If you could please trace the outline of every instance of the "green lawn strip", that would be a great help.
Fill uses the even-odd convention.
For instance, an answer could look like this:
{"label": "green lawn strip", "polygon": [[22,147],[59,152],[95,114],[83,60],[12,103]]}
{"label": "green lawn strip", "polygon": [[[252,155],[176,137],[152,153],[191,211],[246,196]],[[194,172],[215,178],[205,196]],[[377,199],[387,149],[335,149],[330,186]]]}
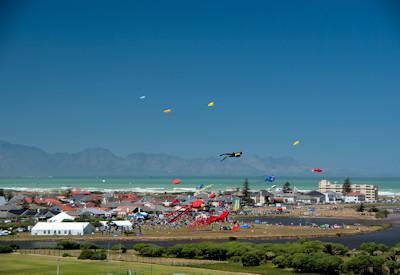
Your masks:
{"label": "green lawn strip", "polygon": [[[160,275],[164,275],[178,273],[187,275],[202,274],[218,275],[223,274],[233,274],[233,273],[201,268],[185,267],[151,264],[119,262],[96,261],[86,260],[80,260],[69,258],[60,258],[60,275],[89,274],[94,274],[115,275],[120,274],[126,275],[128,270],[138,273]],[[56,274],[57,264],[57,257],[51,256],[19,255],[21,254],[9,254],[0,256],[0,274],[17,275],[21,274],[28,275],[52,275]]]}
{"label": "green lawn strip", "polygon": [[269,263],[260,265],[261,266],[249,267],[244,267],[239,263],[220,263],[216,264],[208,264],[203,266],[195,265],[193,266],[196,267],[200,267],[215,270],[221,270],[235,272],[244,272],[258,274],[269,274],[267,275],[273,274],[280,275],[297,274],[292,271],[293,270],[287,269],[282,269],[276,268],[273,264]]}

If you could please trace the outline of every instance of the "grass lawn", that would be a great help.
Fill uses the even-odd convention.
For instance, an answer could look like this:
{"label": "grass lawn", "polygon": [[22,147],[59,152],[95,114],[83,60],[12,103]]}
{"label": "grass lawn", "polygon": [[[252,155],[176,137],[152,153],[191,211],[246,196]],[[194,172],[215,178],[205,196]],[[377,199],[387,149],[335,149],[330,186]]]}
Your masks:
{"label": "grass lawn", "polygon": [[[133,274],[151,274],[157,275],[166,274],[186,274],[184,275],[200,274],[207,275],[240,274],[238,273],[226,272],[201,268],[169,266],[165,265],[119,262],[96,261],[84,260],[78,260],[74,258],[60,258],[60,275],[90,274],[117,275],[126,275],[129,268]],[[29,275],[27,274],[36,275],[52,275],[56,274],[57,266],[57,257],[49,256],[23,255],[17,254],[2,254],[0,257],[0,274],[15,275],[20,274]]]}
{"label": "grass lawn", "polygon": [[221,270],[235,272],[244,272],[258,274],[273,275],[282,275],[297,274],[295,273],[289,269],[280,269],[273,266],[273,264],[269,263],[254,267],[244,267],[240,264],[230,263],[220,263],[216,264],[208,264],[203,267],[203,268],[207,268],[215,270]]}

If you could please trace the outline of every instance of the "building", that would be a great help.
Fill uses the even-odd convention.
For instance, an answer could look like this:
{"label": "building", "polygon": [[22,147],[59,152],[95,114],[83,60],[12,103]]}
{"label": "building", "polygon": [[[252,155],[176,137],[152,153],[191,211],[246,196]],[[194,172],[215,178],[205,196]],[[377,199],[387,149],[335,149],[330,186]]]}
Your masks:
{"label": "building", "polygon": [[339,202],[343,202],[343,195],[342,193],[332,192],[326,192],[322,194],[326,195],[325,196],[325,203],[328,203],[335,204]]}
{"label": "building", "polygon": [[76,218],[64,212],[62,212],[54,216],[47,220],[47,222],[54,223],[59,223],[64,221],[65,220],[73,221]]}
{"label": "building", "polygon": [[94,226],[87,222],[38,222],[31,230],[31,235],[47,235],[51,236],[58,235],[84,235],[93,233],[95,230]]}
{"label": "building", "polygon": [[[358,192],[365,195],[365,201],[368,202],[376,202],[378,198],[378,186],[369,184],[351,184],[352,193],[353,192]],[[343,184],[337,183],[332,183],[328,180],[323,179],[319,183],[319,192],[324,193],[333,192],[342,194],[343,192]]]}
{"label": "building", "polygon": [[366,200],[366,195],[359,192],[352,192],[347,194],[344,197],[344,202],[347,203],[359,203],[367,201]]}
{"label": "building", "polygon": [[269,203],[269,198],[273,196],[273,194],[265,190],[261,190],[257,192],[252,192],[250,193],[250,197],[254,202],[257,206],[262,206]]}

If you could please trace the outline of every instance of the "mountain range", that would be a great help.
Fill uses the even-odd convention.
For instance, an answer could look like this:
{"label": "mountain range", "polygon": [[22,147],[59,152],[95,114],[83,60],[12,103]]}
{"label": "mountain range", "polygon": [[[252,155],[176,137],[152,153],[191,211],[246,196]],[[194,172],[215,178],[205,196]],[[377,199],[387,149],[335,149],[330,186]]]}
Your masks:
{"label": "mountain range", "polygon": [[125,157],[118,156],[103,148],[91,148],[75,153],[49,153],[37,147],[15,144],[0,140],[0,177],[60,176],[135,176],[139,177],[150,176],[256,176],[274,174],[279,174],[289,176],[297,176],[306,175],[307,169],[292,157],[266,157],[252,156],[244,154],[242,158],[228,159],[222,162],[216,157],[190,159],[164,154],[132,153]]}

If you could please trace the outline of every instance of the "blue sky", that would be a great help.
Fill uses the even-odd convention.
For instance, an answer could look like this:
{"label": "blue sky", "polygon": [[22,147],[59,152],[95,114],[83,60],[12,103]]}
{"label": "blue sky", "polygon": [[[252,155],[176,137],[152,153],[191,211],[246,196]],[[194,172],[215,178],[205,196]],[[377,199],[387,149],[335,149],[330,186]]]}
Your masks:
{"label": "blue sky", "polygon": [[[237,150],[262,156],[291,156],[308,165],[328,169],[349,169],[361,175],[400,175],[399,123],[400,113],[400,8],[394,1],[314,1],[13,1],[1,7],[0,34],[0,139],[13,142],[38,146],[50,152],[75,152],[88,147],[105,147],[120,155],[136,152],[166,153],[180,156],[209,157],[227,151]],[[289,145],[296,138],[304,142],[295,149]],[[167,116],[161,111],[168,106],[175,111]],[[206,106],[209,100],[216,100],[216,107],[211,109]],[[140,95],[147,95],[146,100],[138,100]]]}

